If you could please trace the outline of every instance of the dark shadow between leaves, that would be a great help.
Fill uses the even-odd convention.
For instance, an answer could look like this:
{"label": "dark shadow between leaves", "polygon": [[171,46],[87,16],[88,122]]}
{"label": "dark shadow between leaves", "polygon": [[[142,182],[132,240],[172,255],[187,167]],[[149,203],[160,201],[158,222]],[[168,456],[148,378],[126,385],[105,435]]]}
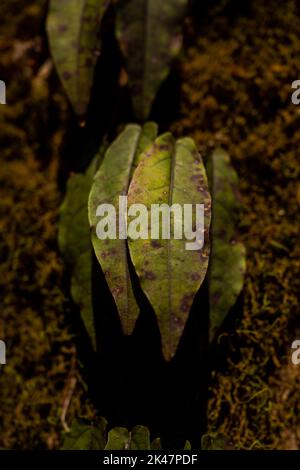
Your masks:
{"label": "dark shadow between leaves", "polygon": [[177,449],[184,446],[185,440],[189,439],[195,447],[199,448],[200,439],[206,428],[206,414],[208,379],[207,343],[208,339],[208,303],[207,286],[204,284],[196,296],[179,347],[173,360],[167,364],[162,356],[160,335],[155,314],[148,300],[140,288],[138,279],[131,264],[130,269],[134,290],[140,309],[140,314],[133,333],[129,338],[123,335],[117,310],[98,262],[94,258],[94,269],[93,282],[95,323],[98,339],[98,354],[93,368],[89,363],[88,369],[93,371],[93,376],[89,372],[89,383],[90,393],[100,414],[108,419],[109,427],[118,426],[132,427],[137,424],[146,425],[150,429],[152,438],[160,436],[166,449]]}

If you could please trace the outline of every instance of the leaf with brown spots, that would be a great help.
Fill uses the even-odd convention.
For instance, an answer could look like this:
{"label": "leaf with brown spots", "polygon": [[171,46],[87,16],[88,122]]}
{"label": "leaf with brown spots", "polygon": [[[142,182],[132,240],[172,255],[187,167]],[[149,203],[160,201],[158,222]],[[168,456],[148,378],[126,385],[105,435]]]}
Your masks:
{"label": "leaf with brown spots", "polygon": [[178,212],[176,217],[171,210],[170,220],[171,239],[163,238],[162,229],[154,240],[150,230],[155,228],[155,222],[149,223],[145,239],[132,237],[130,226],[134,219],[129,215],[128,233],[130,254],[142,287],[153,307],[156,313],[161,333],[163,353],[166,359],[170,360],[175,353],[187,319],[195,295],[203,281],[207,270],[209,254],[209,246],[208,235],[210,220],[210,198],[205,170],[200,156],[192,139],[184,138],[176,141],[169,132],[156,139],[154,144],[145,151],[131,181],[128,193],[128,207],[135,203],[144,204],[150,212],[152,204],[166,204],[170,207],[174,204],[179,204],[182,210],[184,204],[192,205],[195,214],[195,204],[204,204],[204,246],[196,250],[186,250],[187,241],[184,236],[180,239],[175,239],[174,216],[179,222],[178,227],[182,228],[182,213]]}
{"label": "leaf with brown spots", "polygon": [[212,341],[230,309],[235,303],[243,287],[246,264],[246,254],[244,245],[237,241],[237,236],[236,223],[238,204],[238,178],[237,174],[231,165],[229,156],[223,149],[216,149],[209,157],[207,169],[212,197],[212,215],[211,234],[212,246],[208,276],[209,282],[210,324],[210,329],[209,336]]}
{"label": "leaf with brown spots", "polygon": [[157,0],[129,0],[118,2],[116,6],[116,30],[121,49],[126,59],[129,78],[129,85],[132,93],[134,110],[138,119],[144,121],[149,115],[153,101],[162,82],[168,75],[172,61],[180,51],[182,42],[182,28],[187,6],[187,0],[171,0],[158,2]]}
{"label": "leaf with brown spots", "polygon": [[98,206],[105,204],[112,204],[116,211],[117,230],[119,226],[119,196],[126,196],[132,171],[135,164],[135,160],[139,158],[139,153],[146,147],[152,143],[152,138],[156,138],[157,127],[155,123],[146,123],[143,128],[138,125],[128,125],[108,149],[101,166],[95,176],[89,199],[89,218],[91,230],[92,242],[96,256],[101,266],[118,309],[124,333],[129,335],[133,331],[139,311],[132,288],[127,259],[127,246],[126,239],[120,239],[118,229],[115,239],[99,239],[97,233],[97,226],[100,218],[96,214]]}
{"label": "leaf with brown spots", "polygon": [[51,52],[60,78],[65,88],[67,94],[76,114],[82,116],[85,114],[88,106],[93,79],[95,65],[99,56],[100,44],[99,32],[103,16],[109,4],[109,0],[51,0],[47,22],[47,30]]}

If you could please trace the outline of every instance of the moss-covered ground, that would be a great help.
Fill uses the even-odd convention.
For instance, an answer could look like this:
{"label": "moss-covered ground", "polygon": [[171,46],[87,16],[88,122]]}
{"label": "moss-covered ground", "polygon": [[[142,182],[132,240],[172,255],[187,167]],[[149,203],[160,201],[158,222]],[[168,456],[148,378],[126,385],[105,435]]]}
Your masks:
{"label": "moss-covered ground", "polygon": [[[7,105],[0,108],[0,260],[0,337],[5,339],[7,347],[7,364],[0,369],[0,447],[28,449],[35,448],[54,448],[59,446],[62,432],[76,413],[90,418],[93,412],[84,394],[85,386],[78,373],[74,340],[65,287],[64,268],[57,249],[57,219],[61,195],[57,188],[58,164],[68,118],[68,107],[62,92],[50,84],[51,66],[46,52],[43,32],[43,20],[45,12],[45,1],[29,2],[29,7],[23,8],[20,1],[3,1],[0,8],[0,16],[5,19],[5,24],[1,26],[0,41],[0,76],[7,84]],[[65,419],[63,409],[68,409]]]}
{"label": "moss-covered ground", "polygon": [[299,369],[291,364],[291,344],[299,333],[300,251],[299,245],[300,167],[300,108],[291,103],[291,83],[300,76],[300,12],[298,3],[293,0],[282,3],[260,0],[253,2],[218,2],[217,6],[209,8],[190,23],[191,37],[181,64],[182,95],[180,120],[174,125],[175,132],[193,136],[204,156],[214,147],[220,145],[227,149],[240,178],[240,188],[242,197],[241,236],[247,248],[247,274],[245,283],[243,316],[232,329],[219,338],[220,348],[219,354],[228,354],[226,365],[215,369],[211,386],[208,414],[210,432],[220,432],[229,437],[238,448],[295,448],[299,447],[300,379]]}
{"label": "moss-covered ground", "polygon": [[[299,448],[300,371],[290,363],[291,344],[300,332],[299,312],[300,270],[299,225],[300,187],[299,178],[300,108],[291,104],[291,82],[300,77],[300,9],[296,0],[276,1],[235,2],[227,0],[204,6],[188,24],[186,51],[180,65],[182,87],[180,117],[173,125],[174,133],[193,135],[204,157],[211,148],[220,145],[228,149],[240,178],[242,205],[240,231],[248,253],[248,266],[245,286],[243,316],[235,321],[219,339],[218,356],[223,359],[214,364],[208,411],[208,432],[228,435],[236,448]],[[70,113],[62,91],[53,76],[44,33],[45,1],[33,1],[21,8],[18,0],[1,1],[0,14],[6,20],[0,31],[0,78],[8,83],[8,106],[0,107],[0,234],[0,338],[6,337],[8,362],[0,371],[0,447],[5,448],[57,448],[64,430],[75,415],[90,418],[95,415],[78,367],[73,326],[64,270],[57,246],[57,217],[61,196],[57,183],[60,154]]]}

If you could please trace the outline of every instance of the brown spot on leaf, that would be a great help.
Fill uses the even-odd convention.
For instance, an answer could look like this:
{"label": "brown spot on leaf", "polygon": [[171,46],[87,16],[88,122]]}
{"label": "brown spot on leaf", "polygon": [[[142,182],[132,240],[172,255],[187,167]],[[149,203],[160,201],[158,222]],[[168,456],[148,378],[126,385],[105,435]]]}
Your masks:
{"label": "brown spot on leaf", "polygon": [[197,272],[193,273],[192,272],[191,276],[190,276],[193,281],[196,281],[201,279],[201,275]]}
{"label": "brown spot on leaf", "polygon": [[150,280],[154,280],[156,279],[156,275],[151,271],[144,271],[143,276],[145,279]]}
{"label": "brown spot on leaf", "polygon": [[190,293],[192,294],[188,294],[184,295],[184,296],[181,302],[181,310],[184,312],[188,312],[191,306],[194,295],[194,294]]}
{"label": "brown spot on leaf", "polygon": [[59,25],[58,30],[59,33],[63,33],[67,31],[68,29],[67,25]]}
{"label": "brown spot on leaf", "polygon": [[71,73],[67,72],[66,70],[62,75],[64,80],[68,80],[72,77]]}
{"label": "brown spot on leaf", "polygon": [[157,240],[152,240],[151,243],[151,247],[152,247],[156,249],[161,247],[161,243]]}

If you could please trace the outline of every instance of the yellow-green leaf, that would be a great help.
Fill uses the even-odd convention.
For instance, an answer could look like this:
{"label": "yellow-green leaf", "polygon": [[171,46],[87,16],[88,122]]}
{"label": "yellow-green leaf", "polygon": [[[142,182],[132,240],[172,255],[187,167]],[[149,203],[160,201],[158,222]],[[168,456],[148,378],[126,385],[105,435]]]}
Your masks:
{"label": "yellow-green leaf", "polygon": [[106,432],[107,422],[104,418],[98,418],[96,426],[92,426],[84,423],[78,420],[75,421],[72,425],[71,431],[66,435],[62,448],[62,450],[103,450],[105,446],[105,436]]}
{"label": "yellow-green leaf", "polygon": [[151,143],[151,138],[156,136],[157,128],[155,124],[148,123],[143,128],[138,125],[128,125],[125,129],[111,145],[107,151],[101,166],[95,176],[89,199],[89,218],[91,230],[92,241],[96,256],[104,273],[105,277],[118,309],[124,333],[129,335],[133,331],[139,311],[133,291],[128,267],[126,239],[120,239],[118,231],[115,239],[99,239],[97,233],[97,226],[100,218],[95,214],[99,205],[110,204],[116,209],[116,222],[119,227],[119,196],[126,196],[134,163],[141,151]]}
{"label": "yellow-green leaf", "polygon": [[[154,144],[145,151],[131,181],[128,193],[128,208],[133,204],[144,204],[151,214],[151,204],[166,204],[170,207],[174,204],[179,204],[182,209],[184,204],[192,205],[194,214],[195,204],[204,204],[205,208],[204,228],[204,245],[196,250],[187,250],[185,236],[180,239],[174,239],[174,213],[171,211],[171,239],[163,239],[160,232],[159,239],[151,239],[151,223],[148,224],[147,234],[143,234],[144,238],[133,239],[129,228],[129,251],[143,290],[146,294],[156,314],[161,333],[163,353],[167,360],[171,359],[175,352],[185,325],[195,295],[202,283],[207,270],[209,253],[208,233],[209,229],[211,204],[206,175],[202,160],[192,139],[184,138],[176,141],[169,132],[155,140]],[[129,218],[129,224],[133,221]]]}
{"label": "yellow-green leaf", "polygon": [[107,443],[105,447],[105,450],[122,450],[129,449],[130,443],[130,435],[129,431],[125,428],[121,427],[116,427],[109,431],[108,435],[108,439]]}

